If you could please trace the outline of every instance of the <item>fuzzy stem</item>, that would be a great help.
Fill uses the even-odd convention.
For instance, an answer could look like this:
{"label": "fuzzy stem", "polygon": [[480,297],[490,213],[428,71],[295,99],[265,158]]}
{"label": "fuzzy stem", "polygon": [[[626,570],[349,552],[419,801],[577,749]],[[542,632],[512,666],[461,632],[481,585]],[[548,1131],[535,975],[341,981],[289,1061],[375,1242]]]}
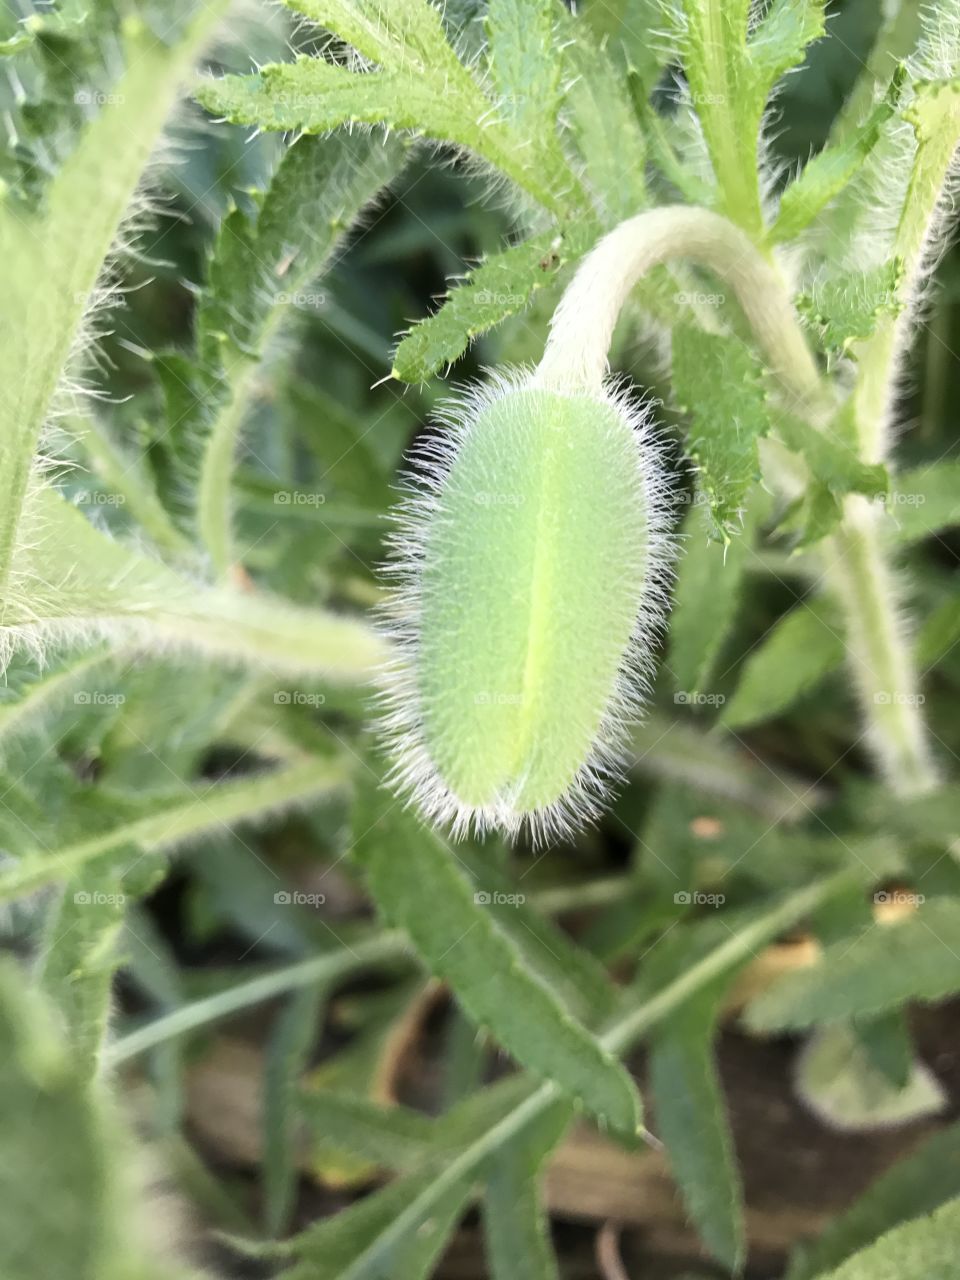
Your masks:
{"label": "fuzzy stem", "polygon": [[697,207],[667,206],[642,213],[626,221],[602,239],[583,262],[566,291],[551,324],[551,333],[537,374],[540,384],[569,389],[600,386],[607,369],[607,357],[617,318],[632,288],[652,267],[683,257],[710,269],[733,290],[770,365],[788,391],[804,405],[810,406],[823,394],[817,369],[780,276],[743,231],[721,215]]}
{"label": "fuzzy stem", "polygon": [[910,646],[904,635],[897,614],[897,588],[882,541],[882,511],[858,495],[850,495],[845,502],[843,523],[830,541],[828,552],[837,556],[827,573],[846,615],[847,643],[851,658],[850,669],[868,725],[869,740],[885,780],[898,795],[917,795],[933,788],[937,781],[921,710],[924,698],[917,690],[918,681]]}
{"label": "fuzzy stem", "polygon": [[251,386],[259,366],[259,361],[235,351],[226,365],[227,399],[214,421],[201,466],[198,488],[197,520],[199,533],[218,577],[225,578],[236,560],[233,543],[231,500],[234,461],[241,428],[248,409]]}
{"label": "fuzzy stem", "polygon": [[[618,315],[631,289],[648,270],[670,259],[686,257],[712,270],[733,289],[772,370],[816,425],[829,400],[781,279],[744,232],[723,217],[703,209],[680,206],[655,209],[629,219],[600,241],[578,270],[555,314],[545,353],[537,373],[538,382],[563,390],[599,387],[607,370],[607,355]],[[828,573],[846,617],[854,679],[876,758],[885,779],[899,793],[924,791],[937,781],[927,743],[909,648],[898,620],[895,583],[880,542],[877,513],[862,498],[848,497],[840,530],[827,544]],[[928,233],[913,213],[904,215],[900,239],[901,252],[911,251],[913,269],[922,258]],[[920,186],[929,187],[926,171]]]}
{"label": "fuzzy stem", "polygon": [[[298,988],[322,982],[330,983],[349,976],[362,969],[380,964],[395,964],[411,956],[405,934],[398,930],[376,933],[350,942],[343,949],[292,963],[182,1006],[152,1020],[126,1035],[104,1051],[111,1066],[129,1060],[158,1045],[220,1020],[237,1012]],[[608,905],[622,899],[631,881],[631,875],[619,874],[538,891],[532,898],[536,907],[546,914],[558,915],[568,911]]]}
{"label": "fuzzy stem", "polygon": [[175,525],[154,491],[142,477],[136,464],[130,461],[116,444],[106,426],[95,417],[90,417],[76,422],[76,430],[85,451],[96,472],[109,487],[124,498],[128,513],[136,519],[156,545],[177,559],[186,560],[192,557],[193,549],[189,541]]}
{"label": "fuzzy stem", "polygon": [[855,420],[862,458],[867,462],[883,461],[890,451],[890,421],[902,359],[910,343],[918,300],[928,265],[935,255],[944,211],[944,194],[960,140],[960,95],[949,85],[926,99],[917,99],[912,106],[919,143],[891,254],[904,264],[898,294],[903,307],[899,315],[882,315],[871,337],[857,346],[858,377],[853,399]]}

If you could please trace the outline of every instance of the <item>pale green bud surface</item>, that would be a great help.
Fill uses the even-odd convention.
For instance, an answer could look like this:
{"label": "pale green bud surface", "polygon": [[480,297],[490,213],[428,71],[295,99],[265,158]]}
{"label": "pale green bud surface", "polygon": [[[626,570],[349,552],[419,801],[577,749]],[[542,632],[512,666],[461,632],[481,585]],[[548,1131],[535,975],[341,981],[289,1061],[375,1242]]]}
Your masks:
{"label": "pale green bud surface", "polygon": [[427,495],[414,499],[424,528],[411,518],[417,565],[405,655],[410,665],[394,695],[398,774],[429,814],[465,826],[516,828],[524,818],[539,833],[563,828],[590,814],[604,778],[614,769],[622,732],[642,685],[649,626],[655,619],[660,519],[657,507],[659,467],[642,423],[622,402],[604,392],[562,393],[528,384],[495,387],[451,434],[448,455],[428,464]]}

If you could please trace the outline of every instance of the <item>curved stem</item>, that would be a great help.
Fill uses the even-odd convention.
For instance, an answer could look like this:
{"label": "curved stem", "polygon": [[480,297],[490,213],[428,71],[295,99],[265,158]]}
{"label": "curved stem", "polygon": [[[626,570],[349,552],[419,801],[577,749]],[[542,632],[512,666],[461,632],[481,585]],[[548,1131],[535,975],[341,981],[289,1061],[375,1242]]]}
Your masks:
{"label": "curved stem", "polygon": [[779,274],[744,232],[723,216],[698,207],[668,206],[647,211],[627,220],[602,239],[583,262],[566,291],[552,321],[550,337],[537,374],[538,381],[561,389],[600,385],[607,369],[607,356],[617,318],[632,288],[652,267],[682,257],[710,269],[733,290],[772,369],[789,392],[807,405],[823,395],[818,371]]}
{"label": "curved stem", "polygon": [[846,499],[843,520],[829,547],[838,557],[827,573],[845,613],[850,669],[867,722],[870,745],[888,785],[899,795],[917,795],[934,788],[938,779],[930,751],[922,710],[924,699],[918,688],[918,679],[908,638],[904,635],[897,607],[897,585],[882,542],[882,511],[862,497],[853,494]]}
{"label": "curved stem", "polygon": [[[818,426],[830,401],[779,274],[740,228],[716,213],[696,207],[670,206],[647,211],[626,221],[601,240],[584,261],[566,291],[552,321],[550,337],[535,379],[560,391],[600,387],[607,370],[607,356],[617,318],[632,288],[651,268],[681,256],[710,269],[733,290],[772,371],[811,421]],[[878,512],[856,495],[848,497],[840,530],[827,544],[828,574],[845,615],[854,679],[873,750],[886,782],[899,793],[919,793],[936,785],[936,774],[929,751],[910,649],[898,616],[896,584],[881,543]],[[923,257],[928,233],[922,220],[906,210],[898,241],[914,273]],[[874,340],[873,358],[881,360],[895,339],[892,331]],[[928,202],[932,199],[930,166],[923,166],[921,186]],[[944,164],[944,150],[938,147],[933,169]]]}

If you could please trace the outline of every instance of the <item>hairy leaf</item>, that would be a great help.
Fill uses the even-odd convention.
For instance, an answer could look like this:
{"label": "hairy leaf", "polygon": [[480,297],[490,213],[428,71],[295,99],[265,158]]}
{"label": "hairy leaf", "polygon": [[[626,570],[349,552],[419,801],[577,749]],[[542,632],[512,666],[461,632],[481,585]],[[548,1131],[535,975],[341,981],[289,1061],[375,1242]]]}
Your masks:
{"label": "hairy leaf", "polygon": [[547,232],[512,246],[488,259],[470,273],[465,282],[452,289],[437,312],[418,323],[399,345],[394,358],[393,376],[405,382],[422,382],[459,357],[473,339],[526,307],[536,291],[553,283],[559,270],[566,264],[577,260],[590,245],[592,227],[575,224],[568,229]]}
{"label": "hairy leaf", "polygon": [[872,923],[859,934],[829,945],[814,967],[785,976],[750,1005],[745,1016],[749,1027],[762,1032],[800,1029],[833,1019],[878,1013],[897,1007],[906,1000],[938,1000],[960,989],[960,960],[953,949],[960,924],[960,901],[947,898],[929,901],[905,918],[886,925]]}
{"label": "hairy leaf", "polygon": [[755,553],[752,545],[761,504],[753,500],[748,506],[741,535],[725,546],[712,537],[713,527],[699,491],[695,495],[695,504],[684,526],[687,537],[677,571],[671,624],[668,666],[677,689],[675,702],[693,701],[693,695],[706,692],[721,649],[735,620],[740,601],[740,590]]}
{"label": "hairy leaf", "polygon": [[821,1273],[817,1280],[952,1280],[956,1269],[956,1259],[960,1250],[960,1200],[955,1199],[945,1204],[929,1216],[916,1219],[887,1232],[868,1247],[851,1257],[835,1270]]}
{"label": "hairy leaf", "polygon": [[852,343],[871,336],[882,316],[895,317],[903,307],[898,294],[903,265],[896,259],[870,270],[828,276],[815,283],[810,290],[797,299],[798,313],[826,350],[845,352]]}
{"label": "hairy leaf", "polygon": [[911,1219],[929,1213],[952,1198],[960,1196],[960,1125],[954,1124],[930,1138],[874,1181],[860,1199],[831,1223],[815,1242],[801,1247],[791,1261],[785,1280],[813,1280],[828,1268],[834,1267],[890,1230]]}
{"label": "hairy leaf", "polygon": [[888,94],[874,109],[861,126],[840,140],[829,144],[806,164],[798,176],[786,189],[782,195],[777,217],[769,234],[773,243],[791,239],[811,223],[825,206],[854,178],[881,137],[884,127],[894,114],[904,76],[902,67],[895,76]]}
{"label": "hairy leaf", "polygon": [[[355,855],[367,871],[371,891],[385,917],[405,930],[433,973],[449,982],[465,1011],[479,1026],[488,1027],[501,1044],[524,1065],[556,1083],[616,1130],[633,1135],[639,1124],[639,1097],[629,1075],[567,1011],[554,991],[524,964],[522,953],[475,892],[469,878],[456,866],[455,855],[368,782],[361,789]],[[436,908],[424,913],[421,894],[427,884]]]}
{"label": "hairy leaf", "polygon": [[960,461],[948,460],[898,473],[895,477],[887,505],[895,524],[893,536],[898,544],[906,544],[935,534],[940,530],[960,523]]}
{"label": "hairy leaf", "polygon": [[0,871],[0,901],[6,901],[74,874],[78,870],[113,856],[128,844],[144,852],[158,851],[182,843],[212,828],[259,819],[281,807],[301,802],[343,785],[346,776],[342,766],[321,760],[313,760],[242,780],[212,784],[203,789],[186,788],[186,797],[182,792],[145,805],[147,813],[119,823],[90,838],[60,847],[56,852],[36,848],[23,851],[18,861]]}
{"label": "hairy leaf", "polygon": [[688,450],[700,467],[699,484],[709,502],[718,537],[726,543],[741,521],[742,508],[751,485],[760,477],[757,442],[771,427],[758,360],[738,338],[696,332],[682,327],[673,334],[673,381],[676,403],[690,418]]}
{"label": "hairy leaf", "polygon": [[738,729],[782,713],[819,681],[842,664],[846,650],[842,632],[842,620],[821,601],[802,602],[777,622],[748,655],[735,694],[722,710],[721,722],[728,727]]}

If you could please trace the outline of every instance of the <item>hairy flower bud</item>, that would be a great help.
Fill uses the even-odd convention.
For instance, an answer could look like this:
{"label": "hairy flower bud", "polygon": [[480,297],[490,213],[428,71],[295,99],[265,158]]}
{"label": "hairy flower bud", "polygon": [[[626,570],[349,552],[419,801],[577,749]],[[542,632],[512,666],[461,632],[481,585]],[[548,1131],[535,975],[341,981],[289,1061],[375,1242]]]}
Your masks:
{"label": "hairy flower bud", "polygon": [[522,374],[497,378],[447,417],[446,431],[421,447],[412,492],[402,510],[394,569],[400,586],[388,610],[399,649],[388,679],[388,726],[394,758],[394,779],[426,815],[462,831],[498,828],[513,834],[525,821],[537,836],[561,832],[594,815],[605,785],[621,764],[625,727],[636,712],[649,668],[650,637],[661,616],[664,549],[663,470],[644,418],[621,394],[607,390],[556,390]]}

